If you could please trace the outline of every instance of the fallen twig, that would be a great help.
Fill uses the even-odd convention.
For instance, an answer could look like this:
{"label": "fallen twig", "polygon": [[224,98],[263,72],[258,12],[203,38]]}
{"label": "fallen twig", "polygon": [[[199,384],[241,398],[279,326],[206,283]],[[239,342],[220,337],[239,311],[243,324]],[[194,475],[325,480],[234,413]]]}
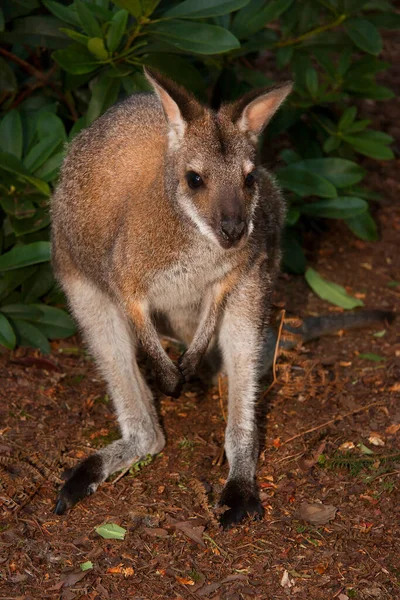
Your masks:
{"label": "fallen twig", "polygon": [[279,348],[281,336],[285,318],[286,311],[284,308],[281,312],[281,319],[274,353],[273,366],[272,368],[273,372],[273,381],[263,395],[263,400],[265,397],[277,382],[276,369],[276,365]]}
{"label": "fallen twig", "polygon": [[333,423],[338,420],[341,420],[348,417],[368,409],[373,406],[382,405],[382,401],[376,401],[364,406],[344,414],[345,415],[338,415],[332,419],[312,428],[299,433],[286,440],[281,443],[281,447],[286,444],[298,438],[323,428]]}

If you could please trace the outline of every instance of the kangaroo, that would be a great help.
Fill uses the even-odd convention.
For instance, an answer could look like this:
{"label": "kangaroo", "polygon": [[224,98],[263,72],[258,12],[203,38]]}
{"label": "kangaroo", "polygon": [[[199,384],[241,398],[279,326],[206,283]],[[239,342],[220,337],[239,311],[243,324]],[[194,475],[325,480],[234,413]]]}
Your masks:
{"label": "kangaroo", "polygon": [[[55,273],[68,299],[70,307],[107,382],[116,410],[122,437],[84,460],[69,472],[57,500],[55,512],[62,515],[79,500],[95,491],[110,475],[146,455],[160,453],[166,441],[155,411],[152,395],[138,367],[136,355],[140,346],[149,357],[160,391],[177,398],[184,384],[196,371],[205,354],[220,355],[229,383],[229,400],[225,447],[230,472],[218,504],[227,507],[220,520],[225,529],[249,516],[259,520],[264,515],[255,480],[258,448],[255,412],[258,382],[272,342],[267,335],[271,296],[281,257],[280,240],[285,214],[285,202],[272,176],[256,162],[257,138],[292,89],[289,81],[268,89],[252,91],[233,103],[223,104],[217,112],[200,104],[191,94],[156,71],[144,71],[155,92],[137,94],[116,105],[75,138],[69,148],[51,204],[52,230],[52,257]],[[158,334],[169,333],[187,346],[177,365],[172,362],[162,347]]]}

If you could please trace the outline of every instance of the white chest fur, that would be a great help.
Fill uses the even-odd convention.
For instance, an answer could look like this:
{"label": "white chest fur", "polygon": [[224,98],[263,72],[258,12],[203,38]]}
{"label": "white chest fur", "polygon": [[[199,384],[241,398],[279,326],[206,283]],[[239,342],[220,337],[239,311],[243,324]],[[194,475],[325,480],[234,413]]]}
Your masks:
{"label": "white chest fur", "polygon": [[149,302],[152,309],[162,311],[168,311],[177,308],[199,304],[207,291],[212,285],[223,278],[235,265],[234,255],[226,252],[213,245],[197,244],[166,270],[155,275],[149,291]]}

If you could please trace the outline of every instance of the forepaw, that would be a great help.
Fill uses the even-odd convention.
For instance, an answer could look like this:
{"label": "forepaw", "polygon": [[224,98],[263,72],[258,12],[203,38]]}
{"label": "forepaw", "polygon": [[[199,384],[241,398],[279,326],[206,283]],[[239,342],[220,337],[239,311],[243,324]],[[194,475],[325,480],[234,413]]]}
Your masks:
{"label": "forepaw", "polygon": [[226,506],[229,508],[220,516],[220,522],[223,528],[227,529],[241,522],[246,518],[251,517],[255,520],[261,520],[264,514],[264,510],[257,492],[252,484],[248,482],[239,482],[232,480],[227,483],[223,491],[219,502],[220,506]]}
{"label": "forepaw", "polygon": [[171,361],[167,368],[161,369],[156,369],[156,374],[157,384],[161,392],[168,396],[175,398],[179,398],[180,397],[185,379],[179,368],[174,365]]}
{"label": "forepaw", "polygon": [[192,353],[188,350],[183,353],[178,362],[179,367],[186,381],[188,381],[196,372],[201,362],[202,357],[197,353]]}
{"label": "forepaw", "polygon": [[66,481],[58,496],[54,512],[58,515],[62,515],[79,501],[85,497],[95,492],[99,484],[104,480],[103,475],[103,462],[101,457],[97,454],[93,454],[74,468],[67,471],[65,475]]}

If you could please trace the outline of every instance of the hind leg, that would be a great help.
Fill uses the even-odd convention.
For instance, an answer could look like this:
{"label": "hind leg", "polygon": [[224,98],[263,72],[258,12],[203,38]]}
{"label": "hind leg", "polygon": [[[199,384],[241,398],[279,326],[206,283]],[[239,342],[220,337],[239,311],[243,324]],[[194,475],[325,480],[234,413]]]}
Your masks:
{"label": "hind leg", "polygon": [[86,339],[107,382],[115,406],[122,435],[121,439],[114,442],[93,454],[72,470],[59,495],[55,512],[60,515],[85,496],[94,492],[100,483],[104,481],[114,472],[128,466],[138,459],[149,454],[156,454],[161,451],[165,444],[165,439],[158,421],[151,394],[139,370],[136,360],[136,346],[130,322],[118,306],[100,290],[86,279],[74,276],[63,281],[63,285],[76,318],[84,332]]}

